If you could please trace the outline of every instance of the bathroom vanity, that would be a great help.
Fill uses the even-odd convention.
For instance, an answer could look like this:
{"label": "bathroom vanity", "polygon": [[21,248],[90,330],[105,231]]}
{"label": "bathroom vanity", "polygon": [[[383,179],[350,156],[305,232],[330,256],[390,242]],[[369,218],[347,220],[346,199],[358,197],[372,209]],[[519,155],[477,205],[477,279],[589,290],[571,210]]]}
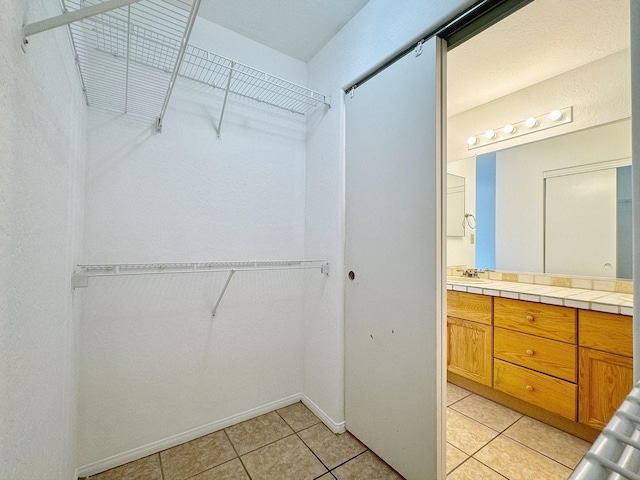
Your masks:
{"label": "bathroom vanity", "polygon": [[[533,285],[527,294],[527,284],[508,282],[490,282],[482,284],[449,284],[447,293],[448,379],[453,383],[592,442],[633,386],[632,363],[632,323],[630,299],[615,293],[589,291],[567,288],[556,288],[556,294],[536,295],[531,292],[541,290],[541,285]],[[593,302],[575,299],[580,297],[598,299]]]}

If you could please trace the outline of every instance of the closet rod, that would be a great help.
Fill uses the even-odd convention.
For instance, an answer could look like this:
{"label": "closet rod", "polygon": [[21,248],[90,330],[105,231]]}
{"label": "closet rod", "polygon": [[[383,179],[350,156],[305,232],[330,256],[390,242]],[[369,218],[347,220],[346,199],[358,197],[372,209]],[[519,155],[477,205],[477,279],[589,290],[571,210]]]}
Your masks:
{"label": "closet rod", "polygon": [[321,273],[329,275],[330,264],[324,260],[292,260],[288,261],[265,261],[243,262],[206,262],[184,263],[159,263],[137,264],[111,264],[77,265],[79,272],[74,272],[72,276],[72,288],[86,288],[88,284],[88,277],[94,277],[136,275],[148,275],[194,273],[244,271],[277,270],[320,269]]}

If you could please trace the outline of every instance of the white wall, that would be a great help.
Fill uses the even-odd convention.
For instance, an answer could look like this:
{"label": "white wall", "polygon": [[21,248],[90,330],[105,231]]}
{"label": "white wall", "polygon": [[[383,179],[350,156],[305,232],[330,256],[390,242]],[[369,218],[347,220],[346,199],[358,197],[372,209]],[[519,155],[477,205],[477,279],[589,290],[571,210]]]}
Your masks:
{"label": "white wall", "polygon": [[[470,153],[477,155],[596,126],[627,118],[631,116],[631,97],[630,53],[627,49],[500,98],[449,118],[447,134],[447,154],[449,161],[468,157]],[[466,139],[471,135],[477,134],[491,128],[496,129],[508,122],[515,123],[529,117],[543,114],[557,108],[563,108],[573,105],[573,122],[556,127],[507,140],[471,150],[467,148]]]}
{"label": "white wall", "polygon": [[501,270],[539,273],[543,271],[544,219],[543,171],[631,157],[631,120],[624,120],[618,122],[504,150],[498,151],[496,157],[496,269]]}
{"label": "white wall", "polygon": [[0,478],[15,480],[50,479],[72,479],[76,468],[76,354],[74,308],[70,285],[70,273],[76,260],[80,234],[82,172],[86,148],[85,107],[66,30],[60,29],[32,36],[24,54],[20,47],[22,24],[61,14],[59,3],[41,0],[10,0],[4,3],[0,21],[0,176],[0,432]]}
{"label": "white wall", "polygon": [[[228,274],[219,273],[90,279],[88,290],[80,292],[83,298],[80,365],[79,464],[86,465],[142,447],[228,418],[302,392],[304,369],[303,287],[306,276],[312,276],[319,290],[324,276],[317,271],[266,271],[257,273],[236,272],[214,320],[210,314]],[[92,111],[89,118],[89,160],[87,174],[85,251],[82,260],[86,263],[236,261],[301,259],[305,257],[305,120],[287,112],[272,111],[248,102],[229,98],[220,141],[215,133],[223,93],[179,80],[165,117],[162,134],[153,133],[152,122]],[[305,82],[306,65],[199,18],[191,43],[298,82]]]}
{"label": "white wall", "polygon": [[312,284],[308,287],[305,315],[307,326],[307,342],[305,352],[305,393],[336,421],[344,420],[343,385],[344,343],[343,339],[344,313],[344,108],[342,89],[419,38],[425,33],[440,25],[474,2],[462,0],[425,2],[414,0],[399,3],[382,0],[371,0],[309,63],[309,87],[333,96],[333,108],[310,117],[308,122],[307,155],[305,247],[308,256],[326,255],[332,266],[332,274],[321,292]]}
{"label": "white wall", "polygon": [[[465,228],[465,235],[462,237],[447,236],[447,265],[465,265],[472,269],[475,265],[475,239],[476,231],[467,225]],[[448,173],[454,174],[465,178],[465,195],[464,199],[465,213],[476,214],[476,167],[475,157],[470,157],[453,162],[448,162],[447,167]],[[474,239],[474,243],[471,243],[472,234]]]}

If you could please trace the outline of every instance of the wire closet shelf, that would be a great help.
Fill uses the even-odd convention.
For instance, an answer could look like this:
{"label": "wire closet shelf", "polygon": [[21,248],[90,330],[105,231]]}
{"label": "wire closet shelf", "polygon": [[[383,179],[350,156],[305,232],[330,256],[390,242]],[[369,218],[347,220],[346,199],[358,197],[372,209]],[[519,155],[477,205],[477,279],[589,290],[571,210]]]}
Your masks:
{"label": "wire closet shelf", "polygon": [[269,270],[310,269],[320,269],[322,273],[329,274],[329,264],[324,260],[286,260],[284,261],[259,261],[237,262],[205,262],[183,263],[148,263],[134,264],[130,263],[120,264],[84,264],[78,265],[78,271],[73,273],[75,277],[134,275],[145,275],[178,273],[246,271]]}
{"label": "wire closet shelf", "polygon": [[[200,0],[141,0],[133,4],[83,19],[69,25],[71,38],[87,104],[118,112],[156,118],[160,131],[166,105],[177,76],[207,85],[225,92],[225,104],[228,93],[304,116],[320,105],[330,105],[330,100],[322,94],[275,76],[189,44],[188,40]],[[70,12],[103,3],[99,0],[63,0],[64,8]]]}

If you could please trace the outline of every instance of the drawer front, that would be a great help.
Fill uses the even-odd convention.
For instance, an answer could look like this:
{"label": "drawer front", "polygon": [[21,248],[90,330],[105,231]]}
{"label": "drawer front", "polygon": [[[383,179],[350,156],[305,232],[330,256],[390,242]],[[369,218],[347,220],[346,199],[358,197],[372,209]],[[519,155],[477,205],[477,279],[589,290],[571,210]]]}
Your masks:
{"label": "drawer front", "polygon": [[539,336],[551,339],[575,344],[577,339],[576,322],[577,316],[576,309],[567,307],[556,306],[497,297],[494,301],[494,326]]}
{"label": "drawer front", "polygon": [[447,290],[447,316],[473,321],[489,325],[492,325],[492,313],[493,297],[484,295]]}
{"label": "drawer front", "polygon": [[599,350],[630,357],[633,355],[632,317],[623,315],[612,314],[585,310],[579,310],[579,341],[581,346],[587,347]]}
{"label": "drawer front", "polygon": [[576,421],[577,386],[574,384],[496,359],[494,363],[494,388],[510,395],[574,421]]}
{"label": "drawer front", "polygon": [[508,362],[512,363],[575,383],[577,379],[577,347],[574,345],[526,334],[519,333],[495,327],[494,336],[494,356]]}

